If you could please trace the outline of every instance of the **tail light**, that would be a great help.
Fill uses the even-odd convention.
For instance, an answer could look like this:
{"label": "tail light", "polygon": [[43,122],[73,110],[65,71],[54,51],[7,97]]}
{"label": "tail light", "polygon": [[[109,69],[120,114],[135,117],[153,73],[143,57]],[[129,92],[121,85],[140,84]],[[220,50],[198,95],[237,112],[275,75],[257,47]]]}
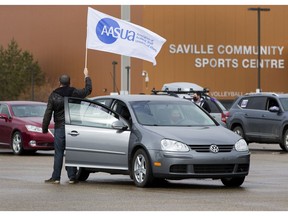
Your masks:
{"label": "tail light", "polygon": [[229,116],[229,112],[225,112],[227,113],[221,113],[221,121],[225,123],[226,123],[226,121]]}

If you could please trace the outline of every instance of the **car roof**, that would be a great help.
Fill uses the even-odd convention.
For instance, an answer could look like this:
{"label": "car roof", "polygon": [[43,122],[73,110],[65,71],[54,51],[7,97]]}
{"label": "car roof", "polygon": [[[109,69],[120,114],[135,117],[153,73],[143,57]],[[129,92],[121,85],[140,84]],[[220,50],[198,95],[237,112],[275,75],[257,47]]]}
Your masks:
{"label": "car roof", "polygon": [[283,93],[267,92],[262,92],[258,93],[252,92],[253,93],[248,93],[243,96],[273,96],[281,98],[288,98],[288,93]]}
{"label": "car roof", "polygon": [[37,104],[46,105],[46,104],[45,102],[33,101],[0,101],[0,103],[4,103],[10,105],[33,105]]}
{"label": "car roof", "polygon": [[175,82],[171,83],[167,83],[163,85],[162,90],[177,91],[191,91],[189,90],[198,91],[204,91],[204,89],[203,87],[198,85],[194,83],[186,82]]}
{"label": "car roof", "polygon": [[184,100],[180,98],[168,96],[166,95],[146,95],[134,94],[131,94],[127,95],[114,95],[98,96],[90,98],[89,99],[91,100],[103,98],[110,98],[122,100],[126,102],[137,101],[149,100],[150,101],[185,101],[189,102],[188,100]]}

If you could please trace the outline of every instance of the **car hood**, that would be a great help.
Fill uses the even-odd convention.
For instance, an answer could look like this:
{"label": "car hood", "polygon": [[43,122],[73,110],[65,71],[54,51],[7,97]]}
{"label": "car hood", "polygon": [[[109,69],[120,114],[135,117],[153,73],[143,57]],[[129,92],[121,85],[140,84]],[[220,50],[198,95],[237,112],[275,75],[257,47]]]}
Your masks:
{"label": "car hood", "polygon": [[[21,119],[25,125],[32,125],[40,127],[42,127],[42,125],[43,117],[26,117],[28,118],[24,117],[26,118],[21,118]],[[54,124],[53,121],[51,121],[49,127],[50,128],[54,128]]]}
{"label": "car hood", "polygon": [[156,133],[164,138],[176,140],[188,144],[193,145],[193,144],[197,145],[202,144],[235,144],[241,137],[229,130],[221,126],[217,126],[193,127],[156,127],[148,126],[150,127],[146,128],[152,132]]}

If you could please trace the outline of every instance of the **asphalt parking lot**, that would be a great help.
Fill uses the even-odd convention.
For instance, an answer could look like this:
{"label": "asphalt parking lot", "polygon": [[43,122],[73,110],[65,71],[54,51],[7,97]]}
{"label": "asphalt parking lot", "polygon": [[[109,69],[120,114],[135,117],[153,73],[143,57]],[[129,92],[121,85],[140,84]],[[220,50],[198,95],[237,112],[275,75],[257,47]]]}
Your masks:
{"label": "asphalt parking lot", "polygon": [[14,156],[10,150],[0,150],[0,176],[1,194],[0,211],[121,211],[288,211],[288,189],[287,184],[288,174],[287,170],[288,162],[288,154],[281,151],[279,145],[251,144],[249,146],[251,152],[251,161],[250,172],[241,188],[225,188],[219,180],[214,181],[209,179],[197,180],[193,179],[177,181],[169,181],[166,185],[149,188],[137,188],[128,176],[99,173],[91,174],[87,181],[74,185],[69,185],[66,173],[63,168],[61,184],[59,185],[44,184],[44,180],[50,177],[52,171],[53,155],[53,151],[45,152],[40,152],[35,155],[19,156]]}

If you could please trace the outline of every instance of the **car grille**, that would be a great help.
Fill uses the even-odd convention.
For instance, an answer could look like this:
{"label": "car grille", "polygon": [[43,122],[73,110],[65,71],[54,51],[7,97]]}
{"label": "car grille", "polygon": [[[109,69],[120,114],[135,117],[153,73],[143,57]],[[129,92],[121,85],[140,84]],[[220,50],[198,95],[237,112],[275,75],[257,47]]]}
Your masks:
{"label": "car grille", "polygon": [[173,173],[181,173],[185,174],[189,173],[202,174],[223,173],[235,173],[248,172],[249,170],[249,164],[196,164],[192,165],[172,165],[170,168],[170,172]]}
{"label": "car grille", "polygon": [[227,164],[221,165],[223,164],[217,165],[219,164],[212,164],[207,165],[206,164],[202,165],[194,165],[194,172],[197,173],[232,173],[234,169],[234,164]]}
{"label": "car grille", "polygon": [[[190,145],[191,150],[193,150],[197,152],[210,152],[210,146],[212,145]],[[233,148],[233,145],[217,145],[219,149],[219,152],[231,152]]]}

